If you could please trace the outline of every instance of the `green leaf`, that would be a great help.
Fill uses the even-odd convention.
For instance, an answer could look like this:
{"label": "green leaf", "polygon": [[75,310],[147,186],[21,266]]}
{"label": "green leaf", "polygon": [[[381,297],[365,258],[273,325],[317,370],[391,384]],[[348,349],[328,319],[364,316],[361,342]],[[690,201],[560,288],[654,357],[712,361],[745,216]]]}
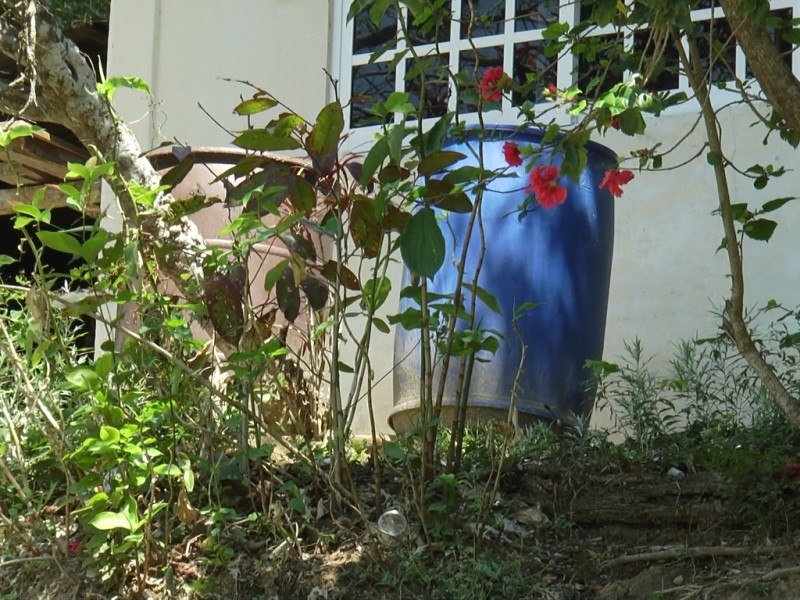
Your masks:
{"label": "green leaf", "polygon": [[781,38],[786,42],[792,45],[800,44],[800,29],[794,28],[781,31]]}
{"label": "green leaf", "polygon": [[114,95],[117,89],[124,88],[132,89],[147,94],[151,93],[150,89],[146,81],[140,77],[132,76],[119,76],[108,78],[97,86],[99,92],[107,96],[109,100],[113,100]]}
{"label": "green leaf", "polygon": [[314,127],[308,137],[307,142],[307,149],[310,154],[318,156],[323,156],[336,151],[338,147],[339,139],[344,127],[344,119],[341,104],[337,100],[323,107],[316,120]]}
{"label": "green leaf", "polygon": [[385,334],[390,334],[390,328],[388,324],[380,318],[375,317],[372,322],[376,329],[381,332]]}
{"label": "green leaf", "polygon": [[754,215],[748,209],[748,203],[735,203],[730,206],[731,217],[732,217],[734,221],[744,223]]}
{"label": "green leaf", "polygon": [[412,273],[425,277],[432,278],[438,271],[444,262],[445,256],[445,240],[437,222],[435,213],[433,209],[426,207],[412,215],[400,238],[400,248],[403,261]]}
{"label": "green leaf", "polygon": [[800,332],[794,332],[796,333],[789,334],[783,337],[780,341],[780,347],[783,348],[792,347],[800,345]]}
{"label": "green leaf", "polygon": [[374,311],[384,304],[391,290],[391,282],[388,277],[384,276],[375,279],[370,279],[363,284],[363,301],[365,305]]}
{"label": "green leaf", "polygon": [[714,166],[718,166],[722,164],[722,157],[719,153],[711,151],[707,153],[706,157],[708,164]]}
{"label": "green leaf", "polygon": [[161,184],[172,188],[185,179],[196,163],[196,156],[189,154],[166,172],[165,174],[161,176]]}
{"label": "green leaf", "polygon": [[42,218],[42,211],[38,207],[28,204],[18,204],[13,206],[13,211],[17,214],[25,215],[30,217],[36,221],[40,221]]}
{"label": "green leaf", "polygon": [[85,367],[79,367],[69,372],[65,377],[73,389],[79,392],[87,392],[97,387],[100,381],[98,374],[92,369]]}
{"label": "green leaf", "polygon": [[393,325],[399,324],[405,329],[410,330],[421,329],[422,319],[421,311],[417,308],[407,308],[404,312],[394,315],[388,315],[387,318],[388,322]]}
{"label": "green leaf", "polygon": [[767,202],[762,206],[761,211],[762,213],[766,213],[774,211],[780,208],[789,202],[795,200],[797,197],[784,197],[771,200]]}
{"label": "green leaf", "polygon": [[450,127],[450,124],[455,115],[455,112],[448,112],[441,117],[424,136],[424,148],[426,156],[442,149],[445,140]]}
{"label": "green leaf", "polygon": [[374,175],[389,155],[389,147],[387,137],[380,137],[372,147],[367,154],[364,160],[360,183],[362,187],[366,187]]}
{"label": "green leaf", "polygon": [[82,247],[80,242],[73,236],[65,232],[39,231],[37,236],[44,246],[58,251],[77,256],[81,256]]}
{"label": "green leaf", "polygon": [[117,428],[105,425],[100,427],[99,436],[101,441],[108,442],[116,442],[120,441],[120,432]]}
{"label": "green leaf", "polygon": [[744,234],[748,236],[749,238],[760,241],[769,241],[773,234],[777,226],[777,222],[766,219],[756,219],[745,223],[743,228]]}
{"label": "green leaf", "polygon": [[608,376],[612,374],[620,372],[620,368],[617,364],[601,360],[586,360],[586,366],[590,368],[597,376],[602,377]]}
{"label": "green leaf", "polygon": [[444,150],[440,150],[429,155],[419,163],[418,170],[421,175],[428,175],[437,173],[458,162],[466,158],[466,155],[459,152]]}
{"label": "green leaf", "polygon": [[499,304],[497,298],[483,287],[479,286],[476,287],[471,284],[464,284],[464,287],[471,292],[475,293],[478,297],[490,310],[496,314],[500,314],[501,313]]}
{"label": "green leaf", "polygon": [[234,113],[244,116],[252,115],[263,112],[277,105],[277,101],[271,98],[261,96],[248,99],[238,104],[234,109]]}
{"label": "green leaf", "polygon": [[158,475],[161,475],[175,477],[179,477],[183,475],[183,471],[177,465],[173,464],[160,464],[153,467],[153,471]]}
{"label": "green leaf", "polygon": [[563,23],[556,22],[551,24],[547,28],[542,31],[542,35],[543,39],[548,40],[555,40],[569,31],[569,24],[565,22]]}
{"label": "green leaf", "polygon": [[258,151],[270,151],[291,150],[300,148],[301,144],[295,138],[279,136],[262,129],[250,129],[242,132],[233,142],[236,146],[244,149]]}
{"label": "green leaf", "polygon": [[344,373],[351,374],[355,372],[352,366],[349,365],[341,361],[340,360],[337,364],[337,369],[342,373]]}
{"label": "green leaf", "polygon": [[620,124],[620,130],[625,134],[630,136],[644,134],[646,127],[646,123],[640,111],[635,109],[629,109],[619,114],[618,117]]}
{"label": "green leaf", "polygon": [[392,460],[401,461],[406,458],[406,452],[395,442],[391,441],[387,441],[382,446],[384,453],[386,457]]}
{"label": "green leaf", "polygon": [[404,123],[402,120],[401,122],[391,127],[388,134],[388,141],[389,155],[392,161],[395,165],[400,166],[402,161],[403,151],[403,140],[406,134]]}
{"label": "green leaf", "polygon": [[2,254],[0,254],[0,267],[15,264],[18,260],[10,256]]}
{"label": "green leaf", "polygon": [[288,264],[289,259],[284,259],[277,264],[276,266],[269,270],[265,277],[264,284],[264,289],[267,291],[271,290],[282,276]]}
{"label": "green leaf", "polygon": [[106,511],[96,514],[91,520],[89,524],[100,530],[105,530],[122,529],[128,531],[133,531],[135,528],[135,524],[131,522],[127,516],[121,513]]}
{"label": "green leaf", "polygon": [[295,211],[302,214],[309,215],[316,205],[316,195],[312,186],[302,177],[297,177],[294,182],[294,185],[290,187],[289,198],[291,204]]}
{"label": "green leaf", "polygon": [[80,256],[88,263],[93,263],[106,244],[108,239],[108,234],[106,230],[102,229],[98,229],[93,235],[84,242],[81,246]]}
{"label": "green leaf", "polygon": [[24,124],[15,125],[5,130],[0,131],[0,147],[6,147],[13,141],[18,138],[26,137],[30,137],[37,133],[45,131],[45,129],[37,125],[22,123]]}

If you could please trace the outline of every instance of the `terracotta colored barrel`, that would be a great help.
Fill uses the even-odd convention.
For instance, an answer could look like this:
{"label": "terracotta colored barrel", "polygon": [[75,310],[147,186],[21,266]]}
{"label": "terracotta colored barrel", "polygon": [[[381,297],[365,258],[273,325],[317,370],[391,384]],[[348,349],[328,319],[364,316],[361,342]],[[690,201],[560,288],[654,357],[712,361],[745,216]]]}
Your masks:
{"label": "terracotta colored barrel", "polygon": [[[246,152],[238,148],[194,147],[189,149],[189,154],[195,162],[186,176],[174,186],[171,192],[180,201],[197,196],[203,196],[220,201],[188,216],[197,226],[209,246],[225,249],[231,249],[234,243],[230,235],[221,235],[222,231],[242,213],[242,206],[228,207],[225,202],[227,196],[226,183],[222,181],[215,181],[218,176],[237,164],[247,156]],[[274,289],[267,292],[264,288],[264,276],[282,260],[290,257],[290,253],[285,244],[275,237],[265,242],[251,245],[247,262],[249,302],[257,316],[276,308]],[[175,152],[169,146],[150,152],[147,156],[155,168],[163,175],[179,163],[185,151]],[[296,349],[304,336],[306,324],[305,309],[305,296],[301,294],[303,307],[290,333],[290,345]],[[282,156],[264,155],[265,159],[272,165],[296,172],[308,165],[297,159],[287,158]],[[317,256],[317,262],[324,262],[327,255],[327,246],[318,235],[312,232],[311,237]],[[276,224],[280,217],[268,215],[261,220],[268,226]],[[227,185],[232,186],[242,182],[241,178],[227,177]],[[279,314],[275,324],[283,323]],[[175,288],[168,284],[170,291],[175,292]]]}
{"label": "terracotta colored barrel", "polygon": [[[506,419],[524,344],[526,352],[515,403],[521,425],[540,419],[570,420],[591,414],[595,391],[586,385],[591,376],[585,361],[602,357],[611,268],[614,230],[614,200],[608,191],[597,188],[606,169],[616,164],[616,154],[604,147],[590,142],[588,163],[577,184],[564,177],[558,182],[569,190],[565,204],[549,209],[538,208],[519,220],[515,211],[527,197],[528,174],[523,165],[517,168],[518,177],[493,180],[483,198],[482,214],[486,245],[478,284],[494,295],[500,304],[500,315],[478,301],[475,328],[494,330],[502,336],[496,356],[482,351],[474,363],[469,392],[469,419]],[[397,327],[395,344],[394,403],[388,422],[398,432],[408,431],[418,423],[419,411],[420,331]],[[439,221],[447,243],[445,264],[428,285],[432,292],[446,294],[455,291],[457,270],[453,256],[460,256],[469,215],[451,213]],[[543,132],[498,126],[483,143],[484,167],[493,170],[507,167],[502,148],[506,139],[539,147]],[[446,424],[452,423],[461,358],[452,359],[447,377],[441,420]],[[468,155],[452,169],[468,165],[477,166],[478,137],[471,131],[465,141],[449,141],[445,148]],[[465,282],[470,282],[481,258],[480,236],[476,228],[468,251]],[[518,319],[518,328],[524,343],[519,341],[512,319],[516,308],[527,302],[538,304]],[[400,312],[413,305],[411,300],[402,300]],[[471,306],[471,294],[465,290],[465,307]],[[439,382],[440,371],[435,370],[434,382]],[[541,162],[548,163],[552,154],[546,154]],[[561,157],[553,156],[553,163],[561,164]]]}

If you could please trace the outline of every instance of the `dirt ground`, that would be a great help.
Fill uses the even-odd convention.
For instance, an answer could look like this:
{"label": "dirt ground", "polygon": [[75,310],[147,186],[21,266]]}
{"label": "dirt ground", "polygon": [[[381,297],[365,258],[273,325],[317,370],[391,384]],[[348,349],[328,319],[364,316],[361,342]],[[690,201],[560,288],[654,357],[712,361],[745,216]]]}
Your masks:
{"label": "dirt ground", "polygon": [[[145,581],[102,581],[84,566],[80,551],[68,558],[27,555],[0,565],[0,600],[135,598],[186,598],[240,600],[310,600],[364,598],[409,599],[514,599],[579,600],[800,599],[799,477],[790,473],[770,481],[766,508],[752,500],[754,482],[725,480],[705,472],[675,471],[656,464],[594,468],[569,466],[554,458],[546,460],[522,460],[505,470],[484,528],[464,506],[487,491],[488,475],[476,477],[471,485],[459,483],[459,501],[447,506],[431,544],[425,544],[422,526],[409,509],[407,532],[395,539],[380,532],[367,508],[365,518],[345,509],[335,520],[323,509],[297,530],[296,542],[279,544],[235,522],[214,535],[219,545],[209,546],[210,532],[199,525],[171,544],[169,554]],[[362,506],[374,503],[372,471],[363,465],[355,469],[355,478],[363,487]],[[401,481],[386,473],[382,494],[387,503],[403,504]]]}

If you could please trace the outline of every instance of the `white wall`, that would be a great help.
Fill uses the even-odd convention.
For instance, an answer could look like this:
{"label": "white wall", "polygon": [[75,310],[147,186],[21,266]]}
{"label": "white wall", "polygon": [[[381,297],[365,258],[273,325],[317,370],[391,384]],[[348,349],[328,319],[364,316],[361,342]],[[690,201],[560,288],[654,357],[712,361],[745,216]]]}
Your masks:
{"label": "white wall", "polygon": [[[717,250],[723,237],[721,220],[713,212],[718,205],[713,169],[706,161],[705,150],[694,161],[676,170],[638,173],[616,201],[615,243],[604,357],[613,362],[626,355],[625,342],[641,339],[646,356],[653,355],[652,368],[664,369],[679,341],[716,335],[718,322],[712,311],[721,307],[730,290],[726,252]],[[771,216],[780,223],[771,242],[745,241],[746,307],[762,306],[772,297],[790,307],[800,303],[800,260],[797,256],[797,233],[800,226],[800,201],[788,204]],[[648,120],[647,135],[633,138],[612,130],[607,136],[595,138],[621,156],[630,156],[630,151],[662,143],[662,151],[689,134],[678,150],[664,158],[664,167],[680,164],[702,149],[706,138],[701,124],[690,133],[698,118],[687,106],[679,112]],[[761,144],[765,129],[749,126],[756,118],[746,107],[727,108],[720,116],[726,154],[743,170],[756,163],[794,166],[799,154],[773,134],[767,146]],[[800,172],[789,172],[760,191],[754,189],[752,181],[729,171],[732,202],[748,202],[753,209],[769,199],[795,195],[800,187]],[[382,376],[392,368],[392,336],[376,334],[372,359],[376,376]],[[374,396],[384,415],[391,407],[392,385],[390,376],[378,384]],[[608,426],[609,414],[594,412],[593,426]],[[364,431],[369,426],[366,410],[356,417],[356,427]],[[395,293],[399,292],[399,267],[394,271]],[[386,306],[395,308],[397,299],[390,299]],[[635,169],[637,161],[625,165]]]}
{"label": "white wall", "polygon": [[[136,135],[143,150],[151,149],[168,140],[192,146],[230,146],[233,136],[226,131],[246,128],[246,121],[231,112],[241,97],[250,97],[254,90],[240,83],[223,81],[223,78],[245,80],[268,91],[311,121],[326,102],[328,82],[325,72],[328,68],[329,8],[325,0],[113,0],[111,9],[108,64],[105,72],[109,76],[139,76],[149,83],[152,97],[126,89],[117,90],[114,106]],[[119,230],[119,216],[109,189],[105,188],[102,197],[103,206],[109,211],[104,225],[111,230]],[[102,331],[98,335],[97,346],[106,338]],[[106,307],[113,314],[114,306]]]}
{"label": "white wall", "polygon": [[[141,76],[151,83],[154,105],[128,91],[119,92],[117,105],[124,118],[130,121],[145,148],[174,137],[191,145],[229,144],[230,136],[215,125],[197,106],[198,102],[228,128],[242,126],[230,113],[239,93],[249,94],[243,86],[219,81],[219,77],[244,78],[267,89],[310,119],[326,102],[328,90],[323,68],[337,61],[329,59],[329,7],[323,0],[114,0],[112,12],[109,74]],[[729,290],[725,253],[715,253],[723,234],[718,217],[711,214],[717,205],[712,170],[703,156],[678,170],[639,174],[616,202],[616,236],[605,357],[612,361],[624,354],[624,341],[640,337],[648,354],[656,354],[655,367],[669,359],[675,342],[695,336],[715,334],[716,321],[710,311],[719,306]],[[773,297],[789,305],[800,303],[800,266],[794,239],[800,223],[800,205],[789,204],[777,214],[780,225],[771,243],[746,242],[747,306],[761,304]],[[761,146],[762,130],[748,127],[755,119],[747,108],[728,108],[721,116],[726,150],[742,169],[758,162],[793,165],[798,154],[775,137],[768,146]],[[665,149],[686,134],[696,122],[696,115],[686,110],[651,121],[644,138],[629,138],[613,131],[601,141],[622,156],[660,141]],[[773,197],[793,195],[800,186],[800,176],[793,171],[758,193],[744,178],[732,175],[733,202],[758,200],[758,204]],[[392,369],[392,336],[376,333],[371,362],[377,379]],[[389,375],[374,390],[378,426],[386,431],[386,416],[392,404],[392,383]],[[678,164],[702,148],[705,136],[699,126],[676,153],[665,158],[665,166]],[[368,412],[360,410],[355,422],[357,432],[369,432]],[[399,286],[398,268],[394,293],[387,306],[394,307]],[[594,423],[603,423],[608,417],[599,414]]]}
{"label": "white wall", "polygon": [[305,117],[313,119],[326,100],[327,80],[324,70],[328,68],[329,8],[325,0],[235,0],[224,2],[217,0],[115,0],[112,4],[108,72],[113,75],[136,75],[148,81],[153,94],[153,105],[129,92],[119,92],[116,106],[126,120],[138,120],[133,127],[143,146],[151,147],[169,138],[193,145],[230,145],[231,136],[211,120],[197,104],[228,129],[243,129],[247,123],[231,114],[240,94],[246,97],[253,93],[247,86],[221,80],[225,78],[246,80],[267,90]]}

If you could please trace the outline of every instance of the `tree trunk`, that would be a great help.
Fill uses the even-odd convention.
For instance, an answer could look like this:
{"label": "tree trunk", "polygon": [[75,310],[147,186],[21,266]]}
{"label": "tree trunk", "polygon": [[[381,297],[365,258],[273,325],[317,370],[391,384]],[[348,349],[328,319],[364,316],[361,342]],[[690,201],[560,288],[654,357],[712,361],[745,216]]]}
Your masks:
{"label": "tree trunk", "polygon": [[800,133],[800,84],[784,61],[772,40],[769,32],[763,23],[756,22],[752,0],[719,0],[733,33],[742,49],[753,72],[769,102],[790,129]]}
{"label": "tree trunk", "polygon": [[[51,15],[35,0],[0,0],[0,7],[4,12],[0,24],[0,51],[16,60],[23,72],[12,81],[0,81],[0,110],[16,117],[58,123],[70,129],[88,149],[95,148],[104,160],[113,160],[120,178],[151,188],[160,185],[160,177],[144,156],[135,136],[116,114],[105,96],[98,92],[95,72],[77,47],[55,24]],[[118,196],[121,211],[129,226],[142,231],[142,242],[155,250],[162,269],[183,291],[202,281],[201,255],[205,248],[204,240],[194,224],[186,218],[175,220],[170,217],[171,195],[162,193],[158,196],[151,214],[140,220],[133,200],[124,192]],[[192,275],[186,283],[180,276],[186,272]]]}

